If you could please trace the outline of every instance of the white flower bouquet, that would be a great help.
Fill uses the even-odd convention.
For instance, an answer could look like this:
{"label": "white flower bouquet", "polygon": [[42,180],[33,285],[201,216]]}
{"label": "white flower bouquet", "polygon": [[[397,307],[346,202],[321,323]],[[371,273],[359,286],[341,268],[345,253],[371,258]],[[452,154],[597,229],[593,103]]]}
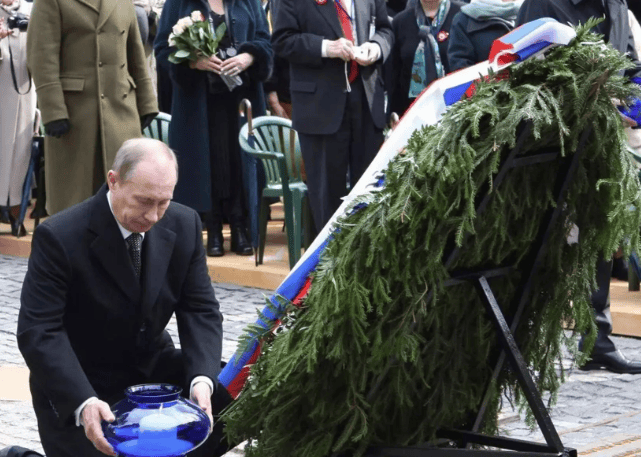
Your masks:
{"label": "white flower bouquet", "polygon": [[169,46],[176,49],[169,55],[168,60],[176,65],[188,61],[196,62],[202,56],[208,57],[213,55],[217,52],[219,43],[226,32],[226,25],[223,21],[214,32],[209,23],[200,11],[196,10],[189,16],[181,18],[173,27],[168,39]]}
{"label": "white flower bouquet", "polygon": [[[176,49],[169,55],[168,60],[176,65],[185,62],[195,62],[202,57],[209,57],[217,53],[219,44],[227,30],[226,22],[222,23],[214,30],[203,14],[199,10],[194,10],[190,15],[182,18],[174,25],[168,39],[169,46]],[[235,87],[242,85],[242,79],[237,76],[220,75],[220,76],[231,92]]]}

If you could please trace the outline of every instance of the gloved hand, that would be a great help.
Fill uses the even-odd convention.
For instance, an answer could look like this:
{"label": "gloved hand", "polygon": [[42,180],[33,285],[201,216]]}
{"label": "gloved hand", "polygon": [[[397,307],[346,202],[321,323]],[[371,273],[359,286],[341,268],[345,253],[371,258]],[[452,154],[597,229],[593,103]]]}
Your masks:
{"label": "gloved hand", "polygon": [[62,119],[58,120],[52,121],[45,125],[45,134],[52,137],[59,138],[69,132],[70,128],[70,123],[68,119]]}
{"label": "gloved hand", "polygon": [[140,117],[141,127],[142,131],[143,130],[148,127],[151,123],[156,117],[158,113],[149,113],[151,114],[146,114]]}

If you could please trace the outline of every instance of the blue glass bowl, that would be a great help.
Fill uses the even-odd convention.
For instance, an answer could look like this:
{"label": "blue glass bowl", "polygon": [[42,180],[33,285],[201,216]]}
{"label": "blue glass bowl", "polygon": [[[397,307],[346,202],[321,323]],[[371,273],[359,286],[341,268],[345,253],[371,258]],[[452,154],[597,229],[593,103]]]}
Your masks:
{"label": "blue glass bowl", "polygon": [[118,455],[128,457],[175,457],[182,456],[202,444],[209,434],[211,424],[208,416],[201,408],[180,396],[182,388],[167,384],[144,384],[130,387],[125,390],[125,398],[111,407],[116,420],[111,423],[103,422],[102,426],[105,437]]}

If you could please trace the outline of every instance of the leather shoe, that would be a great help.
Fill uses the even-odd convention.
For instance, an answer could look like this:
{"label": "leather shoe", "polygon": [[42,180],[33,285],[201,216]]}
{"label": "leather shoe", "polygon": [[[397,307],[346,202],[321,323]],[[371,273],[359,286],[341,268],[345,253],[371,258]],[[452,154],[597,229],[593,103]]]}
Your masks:
{"label": "leather shoe", "polygon": [[618,350],[600,354],[593,354],[590,361],[578,368],[584,371],[604,369],[615,373],[626,374],[637,374],[641,373],[641,362],[631,361],[625,358],[625,356]]}
{"label": "leather shoe", "polygon": [[240,226],[231,227],[231,250],[237,254],[244,256],[248,256],[253,254],[253,249],[247,237],[244,227]]}
{"label": "leather shoe", "polygon": [[207,243],[207,247],[206,251],[208,256],[215,257],[219,257],[224,255],[223,238],[222,231],[221,229],[215,230],[217,229],[209,230],[208,228]]}

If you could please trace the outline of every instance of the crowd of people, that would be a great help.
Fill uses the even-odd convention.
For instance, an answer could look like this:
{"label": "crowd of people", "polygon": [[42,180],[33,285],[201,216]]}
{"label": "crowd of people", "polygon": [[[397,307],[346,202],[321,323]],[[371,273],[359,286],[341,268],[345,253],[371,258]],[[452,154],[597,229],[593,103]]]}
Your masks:
{"label": "crowd of people", "polygon": [[[486,59],[493,40],[525,22],[547,16],[575,25],[591,16],[607,18],[597,28],[613,46],[626,53],[638,64],[628,21],[632,18],[625,0],[331,0],[166,0],[157,22],[152,5],[142,0],[83,0],[79,2],[0,0],[0,205],[4,219],[15,218],[29,159],[37,101],[44,127],[47,210],[52,217],[34,234],[33,251],[25,284],[18,339],[32,374],[32,391],[45,451],[52,456],[112,452],[92,426],[109,417],[102,401],[129,382],[146,379],[167,360],[186,356],[191,395],[211,412],[210,396],[221,395],[215,381],[220,357],[220,312],[206,273],[205,256],[224,256],[223,223],[231,225],[231,250],[240,256],[253,253],[248,237],[244,155],[239,147],[239,101],[251,99],[255,115],[270,114],[290,118],[299,136],[314,223],[319,231],[334,214],[350,185],[355,184],[381,146],[393,112],[401,116],[420,93],[436,79]],[[622,373],[641,373],[641,363],[627,360],[610,341],[609,286],[612,261],[599,263],[598,289],[593,297],[599,335],[587,369],[603,368]],[[188,63],[173,63],[171,35],[180,20],[198,10],[214,30],[225,24],[217,55],[198,57]],[[86,329],[101,329],[100,315],[106,330],[125,325],[128,344],[120,344],[123,360],[93,360],[117,340],[108,331],[98,343]],[[162,330],[174,309],[185,329],[196,329],[209,346],[180,330],[185,355],[172,350]],[[168,145],[138,139],[159,112],[158,101],[171,116]],[[141,314],[114,308],[103,299],[107,296],[128,304],[149,301]],[[162,317],[152,316],[148,287],[160,295]],[[69,309],[97,323],[89,328],[84,322],[61,318]],[[196,246],[202,222],[207,230],[207,247]],[[151,78],[148,56],[153,47],[158,75]],[[79,443],[79,424],[93,444]],[[641,75],[640,65],[629,70],[629,76]],[[16,12],[26,13],[17,25]]]}

